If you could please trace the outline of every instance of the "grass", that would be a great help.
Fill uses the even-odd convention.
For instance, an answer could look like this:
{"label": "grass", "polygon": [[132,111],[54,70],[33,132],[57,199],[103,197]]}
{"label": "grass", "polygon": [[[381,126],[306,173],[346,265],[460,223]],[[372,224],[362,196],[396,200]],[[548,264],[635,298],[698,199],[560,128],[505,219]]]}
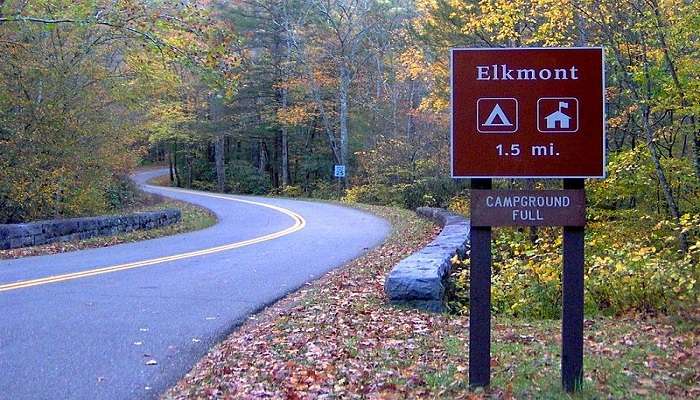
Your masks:
{"label": "grass", "polygon": [[169,176],[167,174],[165,175],[157,176],[157,177],[150,179],[147,183],[150,185],[159,186],[163,186],[168,187],[172,186],[170,180]]}
{"label": "grass", "polygon": [[555,399],[684,399],[700,397],[700,329],[697,322],[686,321],[682,324],[669,317],[632,315],[622,318],[601,317],[585,321],[585,378],[581,392],[571,395],[562,391],[560,383],[560,320],[533,321],[494,316],[492,335],[492,385],[486,389],[469,389],[468,384],[468,315],[433,314],[388,304],[383,291],[384,276],[396,262],[429,242],[436,233],[436,227],[408,211],[379,207],[363,207],[393,222],[394,231],[385,244],[286,298],[259,314],[210,351],[180,382],[162,397],[169,399],[200,398],[224,398],[239,399],[262,398],[311,399],[319,398],[368,399],[510,399],[514,398]]}

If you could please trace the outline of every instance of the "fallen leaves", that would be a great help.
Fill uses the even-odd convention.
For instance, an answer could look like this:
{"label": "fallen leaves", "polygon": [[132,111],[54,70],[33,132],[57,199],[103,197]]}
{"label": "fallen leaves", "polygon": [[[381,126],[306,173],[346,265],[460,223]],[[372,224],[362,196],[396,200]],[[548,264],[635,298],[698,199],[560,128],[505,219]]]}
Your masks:
{"label": "fallen leaves", "polygon": [[[405,211],[382,208],[371,208],[393,222],[396,232],[383,246],[284,299],[256,316],[211,350],[164,398],[238,398],[321,399],[325,398],[372,399],[440,398],[459,399],[564,397],[559,386],[559,363],[560,321],[529,321],[494,318],[492,338],[493,380],[489,390],[468,390],[468,317],[429,313],[388,305],[382,290],[385,273],[401,259],[431,240],[437,231],[433,226]],[[586,395],[600,398],[656,395],[674,398],[692,398],[700,395],[697,383],[700,379],[700,337],[697,325],[682,333],[658,320],[618,320],[602,318],[586,321]]]}

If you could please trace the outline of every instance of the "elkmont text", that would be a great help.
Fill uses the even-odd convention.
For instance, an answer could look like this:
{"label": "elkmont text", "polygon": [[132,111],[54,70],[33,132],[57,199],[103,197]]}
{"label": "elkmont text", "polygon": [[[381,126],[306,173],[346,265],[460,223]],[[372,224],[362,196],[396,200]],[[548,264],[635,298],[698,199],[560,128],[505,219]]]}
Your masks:
{"label": "elkmont text", "polygon": [[477,66],[477,80],[548,80],[552,79],[559,80],[579,80],[578,69],[575,65],[568,68],[540,69],[527,68],[517,69],[510,69],[507,64],[494,64],[490,65]]}

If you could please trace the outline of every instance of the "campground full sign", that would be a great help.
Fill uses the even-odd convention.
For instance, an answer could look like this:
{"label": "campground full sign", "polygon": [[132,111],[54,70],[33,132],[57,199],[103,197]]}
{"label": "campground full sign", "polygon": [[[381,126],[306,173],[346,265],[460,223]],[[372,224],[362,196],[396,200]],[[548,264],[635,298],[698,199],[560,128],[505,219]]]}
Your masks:
{"label": "campground full sign", "polygon": [[579,178],[604,177],[605,156],[603,87],[604,83],[602,48],[517,48],[513,49],[453,49],[451,54],[452,76],[452,176],[456,178]]}
{"label": "campground full sign", "polygon": [[[562,289],[562,336],[561,371],[563,388],[568,391],[580,390],[583,380],[583,339],[585,204],[584,178],[605,178],[604,89],[603,48],[530,48],[500,49],[453,49],[451,53],[452,119],[452,178],[471,178],[470,227],[470,303],[469,382],[471,386],[487,386],[490,381],[491,273],[492,265],[491,228],[502,226],[563,226]],[[492,178],[563,178],[563,190],[493,190]]]}

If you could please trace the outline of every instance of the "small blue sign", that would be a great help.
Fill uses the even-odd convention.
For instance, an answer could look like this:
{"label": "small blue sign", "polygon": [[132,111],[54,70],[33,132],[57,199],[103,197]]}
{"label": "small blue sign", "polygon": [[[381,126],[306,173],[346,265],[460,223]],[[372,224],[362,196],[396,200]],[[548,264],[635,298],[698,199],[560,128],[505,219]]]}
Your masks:
{"label": "small blue sign", "polygon": [[339,178],[344,178],[346,175],[346,169],[345,165],[335,165],[334,168],[334,177]]}

